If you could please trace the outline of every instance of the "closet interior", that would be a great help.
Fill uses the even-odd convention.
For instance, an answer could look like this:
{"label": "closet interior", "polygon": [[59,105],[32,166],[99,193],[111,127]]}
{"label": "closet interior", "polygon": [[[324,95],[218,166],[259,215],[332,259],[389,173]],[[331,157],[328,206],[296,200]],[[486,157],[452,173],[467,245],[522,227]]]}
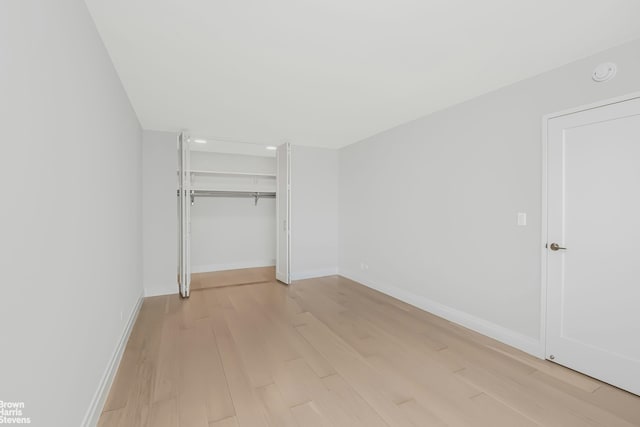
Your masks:
{"label": "closet interior", "polygon": [[179,230],[181,235],[179,279],[182,297],[188,297],[190,290],[267,281],[276,279],[276,266],[279,262],[286,274],[278,274],[278,279],[288,284],[288,254],[289,220],[288,216],[289,170],[288,145],[284,144],[280,147],[241,143],[231,143],[202,139],[193,139],[182,133],[179,142],[180,156],[179,209]]}

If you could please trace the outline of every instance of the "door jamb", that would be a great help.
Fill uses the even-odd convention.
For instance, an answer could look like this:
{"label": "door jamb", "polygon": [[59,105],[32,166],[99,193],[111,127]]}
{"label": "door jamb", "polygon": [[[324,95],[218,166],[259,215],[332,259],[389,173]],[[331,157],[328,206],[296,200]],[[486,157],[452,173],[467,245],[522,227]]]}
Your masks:
{"label": "door jamb", "polygon": [[640,98],[640,92],[633,92],[628,94],[599,101],[548,114],[542,117],[542,154],[541,223],[541,271],[540,314],[540,329],[539,333],[540,341],[540,352],[539,357],[546,359],[547,349],[546,351],[547,304],[548,271],[547,267],[548,263],[548,250],[546,246],[548,239],[548,197],[547,199],[548,185],[548,121],[554,118],[585,111],[605,106]]}

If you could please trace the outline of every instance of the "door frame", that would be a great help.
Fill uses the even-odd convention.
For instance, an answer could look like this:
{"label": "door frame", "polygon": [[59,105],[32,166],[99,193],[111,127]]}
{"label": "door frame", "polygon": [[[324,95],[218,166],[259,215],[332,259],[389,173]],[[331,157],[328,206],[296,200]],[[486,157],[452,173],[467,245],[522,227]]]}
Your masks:
{"label": "door frame", "polygon": [[635,99],[640,98],[640,92],[631,92],[631,93],[563,110],[558,112],[547,114],[542,117],[542,176],[541,199],[541,270],[540,315],[540,329],[539,333],[540,341],[540,345],[538,357],[546,360],[547,348],[547,340],[546,336],[547,326],[547,300],[548,278],[548,259],[549,251],[546,246],[548,242],[548,146],[549,139],[548,130],[548,123],[551,119],[623,102]]}

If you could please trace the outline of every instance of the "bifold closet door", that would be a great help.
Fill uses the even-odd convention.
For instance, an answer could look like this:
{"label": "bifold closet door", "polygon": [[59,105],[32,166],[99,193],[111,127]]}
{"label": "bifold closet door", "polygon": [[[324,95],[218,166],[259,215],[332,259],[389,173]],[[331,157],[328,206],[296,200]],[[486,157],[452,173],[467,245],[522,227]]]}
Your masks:
{"label": "bifold closet door", "polygon": [[291,206],[290,202],[291,192],[291,148],[289,143],[280,145],[277,149],[277,164],[276,213],[277,239],[276,262],[276,279],[286,284],[290,284],[290,243],[291,239],[290,226],[290,216]]}
{"label": "bifold closet door", "polygon": [[191,271],[190,270],[190,238],[191,218],[190,214],[191,202],[191,185],[189,169],[190,169],[190,152],[188,135],[181,131],[178,137],[178,173],[179,177],[178,184],[178,203],[179,225],[178,229],[179,233],[178,276],[179,287],[182,297],[187,298],[190,292]]}

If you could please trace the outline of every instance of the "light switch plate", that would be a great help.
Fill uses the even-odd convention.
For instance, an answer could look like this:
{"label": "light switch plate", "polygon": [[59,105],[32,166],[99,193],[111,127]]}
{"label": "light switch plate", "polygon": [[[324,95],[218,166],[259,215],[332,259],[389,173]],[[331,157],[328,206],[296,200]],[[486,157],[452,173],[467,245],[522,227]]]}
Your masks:
{"label": "light switch plate", "polygon": [[520,226],[526,226],[527,224],[527,214],[525,213],[519,212],[517,215],[517,225]]}

